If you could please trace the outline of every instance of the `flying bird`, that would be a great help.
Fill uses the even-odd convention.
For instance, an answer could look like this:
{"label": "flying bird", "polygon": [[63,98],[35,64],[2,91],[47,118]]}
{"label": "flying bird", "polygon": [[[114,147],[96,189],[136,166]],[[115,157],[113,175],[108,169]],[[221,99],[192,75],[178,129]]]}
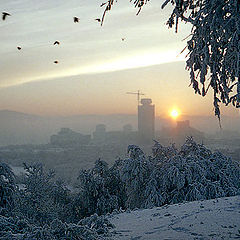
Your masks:
{"label": "flying bird", "polygon": [[16,48],[19,50],[23,49],[19,46]]}
{"label": "flying bird", "polygon": [[2,20],[4,21],[5,20],[7,16],[11,16],[12,15],[6,12],[2,12]]}
{"label": "flying bird", "polygon": [[103,3],[99,6],[102,7],[107,3],[107,2]]}
{"label": "flying bird", "polygon": [[124,39],[126,38],[121,38],[122,41],[126,40]]}
{"label": "flying bird", "polygon": [[77,17],[73,17],[74,23],[78,23],[80,19]]}
{"label": "flying bird", "polygon": [[55,41],[54,44],[55,45],[59,45],[61,43],[59,41]]}
{"label": "flying bird", "polygon": [[55,64],[59,64],[58,63],[57,59],[56,61],[54,61]]}
{"label": "flying bird", "polygon": [[101,22],[101,19],[99,18],[94,19],[99,22]]}

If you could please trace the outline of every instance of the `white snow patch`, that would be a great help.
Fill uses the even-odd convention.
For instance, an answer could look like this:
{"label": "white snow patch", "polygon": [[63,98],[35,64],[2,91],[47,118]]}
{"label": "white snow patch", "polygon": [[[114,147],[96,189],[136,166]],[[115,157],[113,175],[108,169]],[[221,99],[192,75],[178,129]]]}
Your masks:
{"label": "white snow patch", "polygon": [[108,220],[116,226],[112,231],[113,235],[113,239],[117,240],[138,239],[143,240],[147,239],[156,240],[163,239],[167,240],[186,239],[203,239],[201,240],[210,239],[240,239],[240,196],[236,196],[234,197],[228,197],[202,201],[189,202],[171,205],[166,205],[162,207],[132,211],[110,216]]}

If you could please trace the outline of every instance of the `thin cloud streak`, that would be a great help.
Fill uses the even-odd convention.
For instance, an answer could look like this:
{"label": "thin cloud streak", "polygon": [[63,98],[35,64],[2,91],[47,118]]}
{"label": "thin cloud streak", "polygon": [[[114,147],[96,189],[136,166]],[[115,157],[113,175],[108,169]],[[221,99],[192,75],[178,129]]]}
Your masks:
{"label": "thin cloud streak", "polygon": [[0,88],[5,88],[19,85],[31,82],[40,81],[53,80],[59,78],[63,78],[72,77],[80,75],[84,75],[93,74],[113,72],[124,70],[141,68],[151,66],[177,62],[184,61],[183,55],[176,56],[176,51],[167,51],[163,52],[150,52],[141,54],[137,54],[130,57],[124,57],[106,62],[102,64],[95,64],[87,65],[83,67],[76,67],[62,70],[58,70],[54,73],[24,79],[24,80],[7,84],[0,86]]}

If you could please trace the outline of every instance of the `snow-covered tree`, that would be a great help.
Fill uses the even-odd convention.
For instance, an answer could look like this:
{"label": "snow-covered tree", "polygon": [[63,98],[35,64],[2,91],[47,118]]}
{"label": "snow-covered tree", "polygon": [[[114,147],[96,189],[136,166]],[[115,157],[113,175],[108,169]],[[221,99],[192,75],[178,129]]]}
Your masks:
{"label": "snow-covered tree", "polygon": [[195,142],[192,137],[188,137],[185,143],[178,151],[174,145],[165,147],[156,141],[153,147],[153,156],[146,157],[142,150],[137,145],[130,145],[127,151],[129,156],[124,159],[117,159],[110,169],[107,163],[101,159],[97,160],[93,168],[80,171],[78,192],[72,193],[65,188],[63,182],[54,180],[54,173],[45,171],[41,163],[31,166],[25,165],[26,174],[24,182],[24,189],[17,188],[14,183],[14,176],[7,164],[0,164],[1,203],[0,210],[0,239],[12,240],[35,239],[44,240],[48,239],[55,240],[70,239],[74,240],[103,239],[104,236],[109,237],[108,229],[113,227],[103,215],[122,209],[147,208],[186,201],[200,200],[240,195],[240,164],[228,158],[219,152],[212,152],[203,145]]}
{"label": "snow-covered tree", "polygon": [[122,161],[120,165],[120,177],[127,196],[125,208],[147,208],[155,206],[161,206],[165,204],[177,203],[185,201],[191,201],[203,199],[209,199],[240,194],[240,167],[238,163],[225,156],[219,152],[212,152],[203,145],[195,142],[192,137],[188,137],[185,143],[178,151],[174,145],[165,147],[156,141],[152,150],[154,155],[147,158],[137,146],[130,146],[130,157]]}
{"label": "snow-covered tree", "polygon": [[105,214],[114,210],[115,209],[119,208],[119,204],[118,197],[114,193],[110,184],[109,183],[110,178],[109,177],[109,173],[107,163],[100,159],[95,162],[94,168],[87,170],[81,170],[78,177],[79,183],[79,187],[80,191],[75,199],[75,204],[76,212],[79,212],[79,217],[83,217],[92,215],[92,214],[96,213],[100,215]]}
{"label": "snow-covered tree", "polygon": [[158,174],[156,179],[158,182],[158,187],[161,196],[167,196],[164,203],[176,203],[184,201],[190,201],[204,199],[209,199],[240,194],[240,167],[238,163],[218,152],[213,153],[201,144],[197,144],[190,136],[182,147],[178,154],[172,157],[158,168]]}
{"label": "snow-covered tree", "polygon": [[158,173],[159,175],[159,172],[157,168],[155,168],[149,177],[145,188],[144,195],[144,202],[141,207],[146,208],[151,208],[157,206],[161,206],[165,203],[166,197],[167,196],[162,195],[162,193],[159,188],[159,185],[157,179],[159,178]]}
{"label": "snow-covered tree", "polygon": [[20,190],[18,194],[17,204],[15,210],[16,214],[25,218],[34,223],[41,225],[50,222],[56,218],[64,219],[65,221],[69,221],[70,216],[70,198],[69,191],[66,189],[61,181],[54,181],[54,171],[45,171],[42,164],[35,164],[31,166],[25,165],[26,174],[24,178],[24,189]]}
{"label": "snow-covered tree", "polygon": [[121,179],[121,170],[123,166],[124,162],[125,161],[121,159],[117,159],[113,165],[109,170],[109,171],[106,182],[106,187],[107,187],[110,194],[116,196],[118,200],[118,204],[119,208],[126,208],[127,192],[126,194],[125,184]]}
{"label": "snow-covered tree", "polygon": [[149,161],[145,159],[145,156],[143,152],[139,147],[134,145],[130,145],[128,148],[129,158],[125,159],[122,164],[120,171],[120,177],[125,186],[127,197],[126,206],[130,208],[141,207],[144,197],[144,190],[148,180],[148,178],[150,174],[151,165]]}
{"label": "snow-covered tree", "polygon": [[158,141],[154,140],[155,144],[153,145],[152,150],[153,159],[157,160],[157,164],[163,163],[163,162],[167,161],[177,154],[177,147],[176,149],[175,144],[173,144],[169,146],[162,146]]}
{"label": "snow-covered tree", "polygon": [[93,174],[97,175],[101,177],[106,177],[108,173],[108,166],[107,162],[104,161],[100,159],[98,159],[95,163],[95,165],[93,169],[92,168]]}
{"label": "snow-covered tree", "polygon": [[0,212],[11,210],[14,206],[14,196],[16,191],[15,178],[15,177],[11,169],[8,165],[4,163],[0,163]]}
{"label": "snow-covered tree", "polygon": [[[94,215],[86,219],[76,220],[74,210],[74,195],[67,191],[62,181],[52,179],[54,175],[53,171],[48,172],[44,170],[42,164],[35,164],[31,166],[25,165],[26,175],[24,178],[24,189],[21,190],[14,185],[14,176],[9,166],[1,163],[0,179],[4,181],[1,185],[3,200],[8,199],[4,201],[0,209],[0,239],[5,240],[30,240],[34,239],[43,240],[60,240],[64,239],[79,240],[95,240],[106,239],[101,236],[109,236],[108,229],[113,227],[105,217]],[[106,205],[104,207],[107,212],[111,211],[110,207],[114,209],[118,206],[111,206],[111,202],[105,199]],[[93,172],[100,166],[105,166],[104,162],[101,163],[98,161],[92,171]],[[103,174],[99,167],[95,175]],[[101,194],[104,190],[99,188]],[[7,215],[5,210],[5,209],[9,211]],[[10,204],[10,202],[15,202],[15,204]],[[8,189],[14,190],[14,193]]]}
{"label": "snow-covered tree", "polygon": [[[170,28],[175,27],[176,33],[178,29],[179,21],[183,21],[192,24],[192,30],[188,38],[186,49],[188,49],[186,67],[190,72],[190,82],[195,92],[205,97],[210,87],[213,91],[213,102],[215,109],[215,115],[220,117],[219,103],[221,102],[226,105],[231,103],[238,108],[240,107],[240,4],[239,0],[162,0],[162,9],[168,5],[172,4],[173,8],[167,24]],[[102,24],[106,14],[118,0],[109,0],[101,5],[105,7],[102,19]],[[144,5],[151,1],[149,0],[138,0],[132,1],[138,10],[137,15],[141,11]]]}

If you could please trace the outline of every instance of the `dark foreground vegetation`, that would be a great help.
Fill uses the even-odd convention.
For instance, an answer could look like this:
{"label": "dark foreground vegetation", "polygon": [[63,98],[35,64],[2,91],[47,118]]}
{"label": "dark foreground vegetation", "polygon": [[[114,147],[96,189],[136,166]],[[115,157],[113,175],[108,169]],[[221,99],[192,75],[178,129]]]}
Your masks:
{"label": "dark foreground vegetation", "polygon": [[188,138],[183,146],[179,150],[173,145],[165,148],[156,141],[152,149],[152,156],[147,157],[139,147],[131,144],[128,148],[129,157],[125,159],[118,159],[110,168],[105,161],[100,159],[95,162],[95,166],[88,170],[81,170],[78,177],[78,186],[71,192],[62,181],[54,178],[54,172],[45,170],[41,163],[30,166],[25,164],[26,173],[21,180],[23,185],[16,184],[15,177],[8,165],[0,162],[0,239],[103,239],[110,238],[108,229],[114,227],[104,216],[110,212],[138,208],[148,208],[186,201],[202,200],[236,195],[240,195],[240,164],[228,158],[219,152],[212,152],[202,145],[195,143],[192,138]]}

